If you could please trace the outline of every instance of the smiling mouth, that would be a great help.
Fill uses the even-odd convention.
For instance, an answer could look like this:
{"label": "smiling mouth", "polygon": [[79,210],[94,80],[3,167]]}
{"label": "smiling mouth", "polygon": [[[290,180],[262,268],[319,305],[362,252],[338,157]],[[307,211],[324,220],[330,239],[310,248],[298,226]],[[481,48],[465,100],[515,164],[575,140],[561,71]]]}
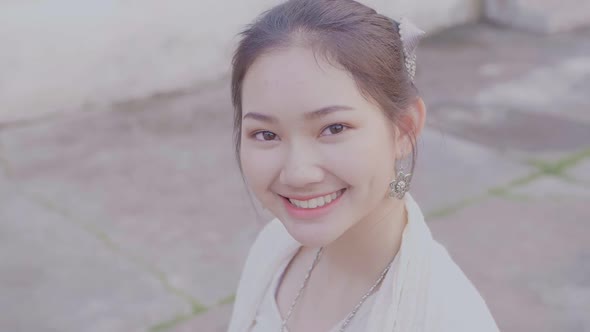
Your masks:
{"label": "smiling mouth", "polygon": [[346,190],[346,188],[337,191],[330,194],[318,197],[308,200],[298,200],[282,196],[284,198],[293,206],[297,208],[304,209],[312,209],[322,207],[330,203],[335,200],[343,194]]}

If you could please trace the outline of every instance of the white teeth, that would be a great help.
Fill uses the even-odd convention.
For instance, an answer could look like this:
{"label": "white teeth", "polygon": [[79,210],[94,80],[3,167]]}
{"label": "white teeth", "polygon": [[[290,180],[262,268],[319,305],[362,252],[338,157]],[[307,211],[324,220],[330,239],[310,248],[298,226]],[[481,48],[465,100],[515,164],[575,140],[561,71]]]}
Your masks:
{"label": "white teeth", "polygon": [[326,204],[327,204],[327,203],[324,197],[322,197],[314,199],[316,200],[317,204],[316,206],[322,206]]}
{"label": "white teeth", "polygon": [[334,200],[339,196],[340,196],[343,191],[341,189],[340,191],[332,193],[332,194],[321,197],[316,198],[305,201],[301,201],[293,199],[289,199],[290,202],[294,205],[300,208],[314,208],[324,206],[324,205],[329,203]]}
{"label": "white teeth", "polygon": [[309,201],[308,208],[314,208],[318,207],[319,203],[318,205],[318,200],[316,199],[312,199],[310,200]]}

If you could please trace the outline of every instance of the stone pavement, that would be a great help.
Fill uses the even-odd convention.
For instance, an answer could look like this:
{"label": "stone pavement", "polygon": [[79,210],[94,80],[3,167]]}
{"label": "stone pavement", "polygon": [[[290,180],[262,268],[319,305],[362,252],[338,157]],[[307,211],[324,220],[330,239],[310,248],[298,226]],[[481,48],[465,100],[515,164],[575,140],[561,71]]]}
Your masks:
{"label": "stone pavement", "polygon": [[[232,113],[226,80],[192,94],[171,94],[115,105],[110,110],[82,112],[20,123],[0,124],[0,313],[0,331],[110,331],[225,331],[231,311],[233,296],[249,246],[267,218],[246,193],[234,159],[231,137]],[[428,107],[428,128],[419,143],[419,158],[412,193],[423,209],[436,239],[443,243],[486,299],[502,331],[590,331],[590,205],[590,29],[550,36],[542,36],[479,24],[454,28],[426,40],[419,51],[418,83]]]}

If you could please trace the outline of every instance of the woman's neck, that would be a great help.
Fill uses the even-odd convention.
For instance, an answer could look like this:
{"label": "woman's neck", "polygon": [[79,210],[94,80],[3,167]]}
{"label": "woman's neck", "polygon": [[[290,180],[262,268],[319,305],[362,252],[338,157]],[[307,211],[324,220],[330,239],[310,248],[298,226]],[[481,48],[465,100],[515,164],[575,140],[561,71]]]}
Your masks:
{"label": "woman's neck", "polygon": [[407,214],[404,201],[386,197],[382,203],[372,212],[348,230],[344,234],[324,248],[320,265],[334,273],[345,276],[351,280],[368,279],[373,279],[379,276],[387,265],[393,260],[401,245],[403,231],[407,222]]}

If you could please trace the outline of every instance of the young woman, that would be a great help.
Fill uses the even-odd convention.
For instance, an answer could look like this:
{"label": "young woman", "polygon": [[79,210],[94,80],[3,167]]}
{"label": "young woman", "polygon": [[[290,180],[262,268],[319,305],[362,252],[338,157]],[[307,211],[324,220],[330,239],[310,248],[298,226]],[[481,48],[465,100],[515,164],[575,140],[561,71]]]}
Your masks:
{"label": "young woman", "polygon": [[415,49],[423,33],[407,20],[394,21],[357,2],[349,0],[290,0],[267,11],[244,31],[233,61],[232,94],[235,111],[236,153],[245,182],[263,206],[276,217],[262,229],[250,250],[239,284],[229,328],[230,332],[258,331],[323,332],[350,331],[453,331],[486,332],[498,329],[483,299],[443,247],[433,239],[417,204],[408,192],[416,154],[416,140],[424,126],[426,110],[413,81],[415,69]]}

